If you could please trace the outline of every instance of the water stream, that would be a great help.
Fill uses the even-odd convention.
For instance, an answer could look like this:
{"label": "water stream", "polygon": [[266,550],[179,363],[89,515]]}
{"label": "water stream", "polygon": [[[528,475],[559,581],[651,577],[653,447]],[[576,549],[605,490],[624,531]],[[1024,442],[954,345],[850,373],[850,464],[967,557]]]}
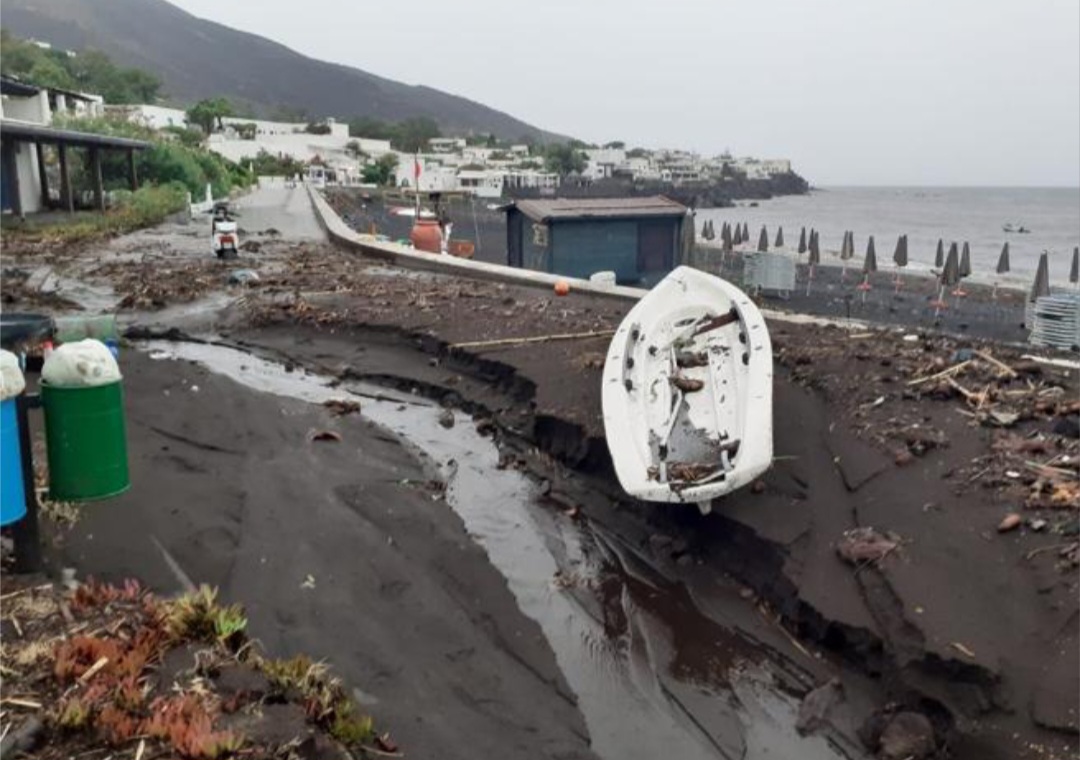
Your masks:
{"label": "water stream", "polygon": [[844,749],[822,736],[801,737],[795,729],[799,700],[793,693],[791,673],[765,647],[703,615],[682,586],[670,583],[618,539],[542,505],[538,486],[522,472],[498,468],[499,453],[490,439],[480,436],[467,415],[455,411],[455,425],[448,429],[439,424],[440,407],[419,397],[370,384],[350,382],[330,386],[333,379],[286,367],[240,350],[220,345],[150,341],[140,345],[152,358],[191,360],[254,390],[319,403],[351,393],[361,395],[362,415],[393,432],[435,464],[447,484],[446,499],[504,577],[523,612],[541,626],[585,718],[596,754],[607,760],[754,758],[805,758],[809,760],[860,756],[851,746]]}

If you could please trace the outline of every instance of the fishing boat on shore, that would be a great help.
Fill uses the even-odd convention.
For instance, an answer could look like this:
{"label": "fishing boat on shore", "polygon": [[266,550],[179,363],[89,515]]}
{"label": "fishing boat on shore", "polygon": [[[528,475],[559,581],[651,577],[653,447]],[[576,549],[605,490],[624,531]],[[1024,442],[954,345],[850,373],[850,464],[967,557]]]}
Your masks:
{"label": "fishing boat on shore", "polygon": [[604,368],[602,398],[607,442],[620,484],[629,495],[649,501],[696,503],[704,514],[710,512],[712,500],[749,484],[771,466],[773,454],[772,405],[772,351],[767,326],[758,308],[742,290],[718,277],[686,266],[674,269],[630,310],[611,341]]}

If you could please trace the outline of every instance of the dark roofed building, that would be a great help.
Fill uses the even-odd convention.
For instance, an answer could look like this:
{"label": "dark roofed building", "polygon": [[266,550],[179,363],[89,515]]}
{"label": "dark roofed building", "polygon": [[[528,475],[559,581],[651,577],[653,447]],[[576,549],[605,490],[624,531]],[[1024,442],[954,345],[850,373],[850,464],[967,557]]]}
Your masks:
{"label": "dark roofed building", "polygon": [[683,226],[687,219],[687,207],[663,196],[633,198],[520,200],[507,207],[507,237],[508,265],[576,277],[587,278],[596,272],[614,271],[618,283],[651,285],[684,260],[686,254],[682,250]]}

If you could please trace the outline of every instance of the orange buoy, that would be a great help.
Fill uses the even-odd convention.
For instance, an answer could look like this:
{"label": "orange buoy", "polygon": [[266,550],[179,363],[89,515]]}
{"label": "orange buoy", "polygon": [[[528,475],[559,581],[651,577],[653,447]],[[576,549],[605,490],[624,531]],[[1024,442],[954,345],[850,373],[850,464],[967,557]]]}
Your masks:
{"label": "orange buoy", "polygon": [[567,295],[570,291],[570,287],[569,283],[565,280],[558,280],[554,286],[554,292],[559,296],[563,296]]}

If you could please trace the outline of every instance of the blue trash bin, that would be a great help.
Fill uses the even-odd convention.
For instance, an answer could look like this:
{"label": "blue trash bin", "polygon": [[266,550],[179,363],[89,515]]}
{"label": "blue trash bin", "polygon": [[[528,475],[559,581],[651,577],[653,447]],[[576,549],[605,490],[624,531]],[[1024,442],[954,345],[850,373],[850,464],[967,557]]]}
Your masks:
{"label": "blue trash bin", "polygon": [[21,451],[16,404],[17,400],[13,398],[0,402],[0,526],[6,526],[23,518],[26,513],[25,489],[23,480]]}

